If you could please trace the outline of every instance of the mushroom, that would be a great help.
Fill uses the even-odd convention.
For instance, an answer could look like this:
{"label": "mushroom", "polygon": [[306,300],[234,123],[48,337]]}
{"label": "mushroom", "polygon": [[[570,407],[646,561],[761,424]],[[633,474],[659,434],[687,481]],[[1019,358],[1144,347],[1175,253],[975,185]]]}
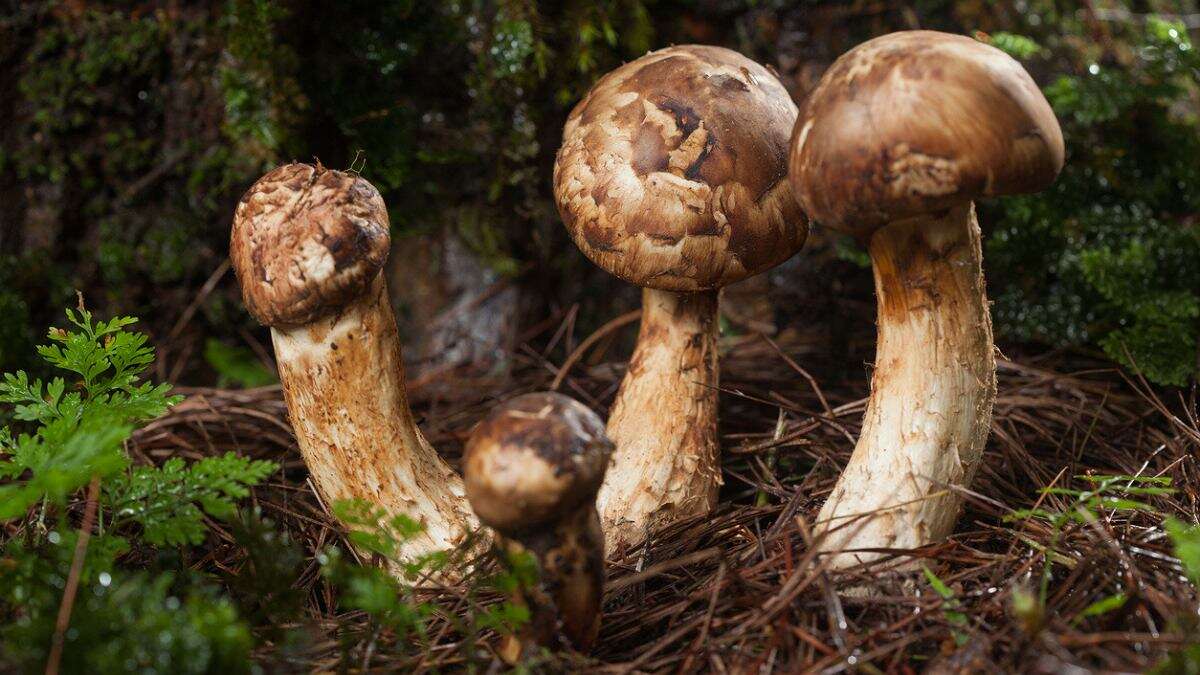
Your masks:
{"label": "mushroom", "polygon": [[388,215],[379,191],[358,175],[298,163],[282,166],[263,176],[244,195],[236,208],[231,239],[231,257],[248,311],[270,328],[285,398],[300,449],[319,493],[328,502],[356,497],[377,505],[393,516],[403,514],[424,525],[423,531],[401,545],[400,556],[409,558],[454,547],[474,525],[460,478],[443,462],[418,429],[408,403],[400,342],[381,271],[388,255],[390,242]]}
{"label": "mushroom", "polygon": [[495,545],[507,563],[522,555],[530,555],[540,572],[532,587],[516,589],[514,600],[530,609],[530,621],[521,634],[502,649],[502,654],[511,664],[538,646],[586,651],[598,637],[604,577],[604,542],[595,502],[613,447],[605,434],[603,420],[583,405],[561,394],[548,392],[521,395],[494,409],[476,428],[467,443],[464,455],[464,474],[467,496],[481,522],[496,530]]}
{"label": "mushroom", "polygon": [[996,383],[992,333],[981,265],[981,241],[972,201],[976,198],[1038,191],[1053,183],[1064,161],[1063,136],[1049,105],[1026,71],[1002,51],[968,38],[929,31],[893,33],[864,43],[836,60],[803,104],[792,141],[789,178],[802,205],[813,222],[853,235],[867,245],[874,269],[878,308],[878,341],[872,389],[859,440],[848,465],[819,513],[817,530],[835,568],[878,559],[885,549],[911,549],[950,535],[966,488],[977,470],[989,430]]}
{"label": "mushroom", "polygon": [[797,108],[773,73],[736,52],[718,47],[687,45],[652,52],[603,76],[569,115],[554,170],[554,188],[559,212],[574,242],[591,261],[625,281],[644,287],[639,339],[609,417],[608,434],[616,446],[612,467],[598,497],[609,549],[640,541],[654,526],[711,511],[721,482],[717,432],[717,325],[719,288],[779,265],[803,246],[808,228],[786,178],[787,145]]}

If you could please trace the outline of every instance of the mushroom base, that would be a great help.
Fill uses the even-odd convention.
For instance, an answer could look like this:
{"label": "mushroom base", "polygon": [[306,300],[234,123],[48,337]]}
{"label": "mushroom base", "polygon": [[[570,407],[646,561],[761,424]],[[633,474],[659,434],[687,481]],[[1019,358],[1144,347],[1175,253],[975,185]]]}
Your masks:
{"label": "mushroom base", "polygon": [[871,394],[858,442],[848,465],[821,510],[817,525],[821,549],[836,553],[830,562],[836,568],[874,560],[888,553],[879,549],[912,549],[941,539],[951,534],[963,498],[955,488],[968,487],[976,471],[988,434],[995,391],[995,368],[991,324],[982,274],[980,233],[972,204],[937,215],[894,222],[874,232],[869,248],[876,282],[879,334]]}
{"label": "mushroom base", "polygon": [[597,501],[609,552],[644,539],[649,532],[677,519],[706,514],[715,506],[721,479],[718,457],[717,423],[718,381],[717,318],[719,291],[686,293],[649,289],[643,291],[643,312],[637,345],[610,414],[606,432],[616,448]]}
{"label": "mushroom base", "polygon": [[327,505],[339,500],[360,499],[383,508],[390,517],[402,514],[424,524],[425,531],[403,544],[400,557],[409,558],[455,547],[477,523],[469,509],[460,477],[439,457],[417,428],[407,398],[399,337],[384,284],[380,276],[362,298],[347,306],[341,314],[289,329],[272,329],[273,342],[288,410],[302,455],[315,485]]}
{"label": "mushroom base", "polygon": [[529,609],[530,619],[518,635],[507,640],[500,650],[502,657],[511,664],[519,663],[523,658],[536,655],[538,646],[556,649],[568,648],[585,652],[593,646],[599,634],[604,580],[603,536],[597,511],[591,505],[576,510],[550,528],[532,531],[515,537],[496,536],[496,545],[508,566],[518,556],[531,556],[537,567],[538,577],[529,587],[516,589],[512,601]]}

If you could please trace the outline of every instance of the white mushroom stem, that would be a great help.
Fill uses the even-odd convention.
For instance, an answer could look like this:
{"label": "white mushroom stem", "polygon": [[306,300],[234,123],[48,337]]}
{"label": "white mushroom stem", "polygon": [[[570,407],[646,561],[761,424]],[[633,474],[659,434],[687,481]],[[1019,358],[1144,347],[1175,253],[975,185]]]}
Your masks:
{"label": "white mushroom stem", "polygon": [[717,316],[719,291],[683,293],[644,288],[642,318],[637,344],[609,417],[607,432],[616,449],[597,500],[608,552],[643,539],[650,532],[671,521],[709,512],[715,504],[721,480],[718,458],[717,418],[718,386]]}
{"label": "white mushroom stem", "polygon": [[877,559],[886,553],[862,549],[911,549],[939,540],[951,534],[963,497],[954,487],[968,487],[977,469],[988,434],[995,391],[995,369],[991,325],[981,266],[980,233],[972,205],[968,204],[942,214],[894,222],[876,231],[870,241],[878,304],[878,345],[872,389],[861,433],[852,458],[818,516],[818,530],[826,535],[820,548],[835,553],[830,563],[837,568]]}
{"label": "white mushroom stem", "polygon": [[301,451],[318,491],[327,503],[356,497],[382,507],[391,517],[402,514],[424,524],[424,532],[403,544],[400,554],[405,559],[455,547],[476,523],[465,497],[462,480],[437,454],[418,429],[408,403],[399,336],[382,277],[377,277],[368,291],[338,314],[295,328],[272,328],[272,336],[288,410]]}

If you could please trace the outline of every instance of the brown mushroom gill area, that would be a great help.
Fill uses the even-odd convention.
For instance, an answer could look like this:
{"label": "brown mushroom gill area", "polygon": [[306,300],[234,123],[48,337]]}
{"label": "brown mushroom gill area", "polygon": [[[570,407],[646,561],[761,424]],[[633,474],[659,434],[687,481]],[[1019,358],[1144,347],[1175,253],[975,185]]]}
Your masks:
{"label": "brown mushroom gill area", "polygon": [[888,221],[940,211],[980,197],[1039,191],[1054,180],[1063,163],[1063,138],[1052,111],[1032,79],[1016,61],[997,49],[967,37],[927,31],[909,31],[867,41],[836,61],[802,107],[791,144],[792,184],[809,217],[823,224],[864,238]]}
{"label": "brown mushroom gill area", "polygon": [[380,195],[372,185],[356,175],[303,164],[289,164],[277,168],[256,182],[242,198],[236,209],[230,253],[247,308],[260,322],[272,326],[303,325],[339,307],[365,292],[386,261],[390,244],[388,213]]}
{"label": "brown mushroom gill area", "polygon": [[770,71],[733,51],[715,47],[678,46],[651,53],[612,72],[601,79],[569,115],[553,179],[560,213],[577,246],[596,264],[631,283],[665,290],[692,291],[718,288],[778,264],[799,249],[807,235],[807,226],[786,180],[787,141],[797,111],[786,91]]}

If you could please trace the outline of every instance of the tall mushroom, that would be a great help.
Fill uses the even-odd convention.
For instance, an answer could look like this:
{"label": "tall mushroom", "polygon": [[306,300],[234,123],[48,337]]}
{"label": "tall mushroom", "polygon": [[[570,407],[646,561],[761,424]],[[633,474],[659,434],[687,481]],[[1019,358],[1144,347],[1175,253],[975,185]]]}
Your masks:
{"label": "tall mushroom", "polygon": [[720,478],[717,430],[717,325],[719,288],[781,264],[803,246],[808,227],[785,178],[788,140],[797,109],[776,77],[762,66],[729,49],[694,45],[673,47],[650,53],[603,76],[568,116],[553,175],[558,210],[575,243],[591,261],[623,280],[644,287],[640,337],[609,417],[608,432],[617,449],[598,500],[609,548],[640,541],[651,528],[684,517],[707,513],[715,504]]}
{"label": "tall mushroom", "polygon": [[231,239],[231,257],[248,311],[270,328],[286,401],[301,452],[319,492],[328,501],[359,497],[384,508],[391,515],[404,514],[425,525],[423,532],[403,545],[401,554],[408,557],[454,547],[474,524],[460,479],[439,457],[418,429],[408,404],[399,337],[381,271],[388,255],[390,240],[387,210],[377,189],[357,175],[303,164],[288,164],[266,174],[249,189],[236,208]]}
{"label": "tall mushroom", "polygon": [[521,636],[503,649],[504,658],[513,663],[537,646],[588,650],[598,635],[604,576],[604,541],[594,500],[604,476],[613,447],[605,435],[603,420],[580,403],[558,393],[536,393],[519,396],[494,409],[475,429],[467,444],[464,456],[464,475],[468,498],[480,521],[498,531],[494,542],[507,561],[518,555],[531,555],[539,572],[533,587],[518,590],[516,599],[530,608],[531,619]]}
{"label": "tall mushroom", "polygon": [[878,342],[872,390],[861,434],[849,463],[821,511],[818,526],[835,567],[878,559],[881,549],[910,549],[950,535],[962,500],[959,489],[969,485],[978,466],[989,429],[995,385],[992,331],[982,272],[980,234],[972,201],[980,197],[1033,192],[1051,185],[1064,162],[1063,136],[1051,109],[1032,79],[1016,61],[990,46],[965,37],[927,31],[894,33],[866,42],[837,59],[802,106],[790,149],[790,181],[812,221],[854,235],[867,244],[874,270],[878,307]]}

